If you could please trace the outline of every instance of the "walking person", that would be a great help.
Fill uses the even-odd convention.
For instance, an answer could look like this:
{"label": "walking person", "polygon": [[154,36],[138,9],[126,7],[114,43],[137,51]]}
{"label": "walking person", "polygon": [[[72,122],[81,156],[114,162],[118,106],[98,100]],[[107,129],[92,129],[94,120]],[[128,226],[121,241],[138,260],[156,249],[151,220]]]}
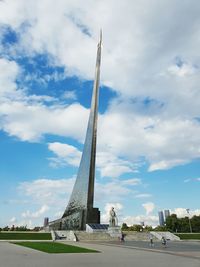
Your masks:
{"label": "walking person", "polygon": [[166,238],[163,236],[162,235],[161,242],[163,247],[166,248],[166,245],[167,241],[166,243]]}
{"label": "walking person", "polygon": [[125,234],[123,232],[121,235],[121,242],[125,242],[125,238],[124,240]]}
{"label": "walking person", "polygon": [[150,247],[154,247],[153,236],[151,234],[149,240],[149,245]]}

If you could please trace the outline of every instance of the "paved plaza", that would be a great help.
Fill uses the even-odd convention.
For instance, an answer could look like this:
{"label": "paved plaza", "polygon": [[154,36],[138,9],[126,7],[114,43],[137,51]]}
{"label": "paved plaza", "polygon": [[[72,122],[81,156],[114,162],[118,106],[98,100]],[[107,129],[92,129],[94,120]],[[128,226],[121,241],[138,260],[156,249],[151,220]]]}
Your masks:
{"label": "paved plaza", "polygon": [[156,253],[164,253],[166,254],[177,255],[191,258],[195,258],[200,259],[200,242],[198,241],[168,241],[166,245],[167,246],[163,246],[161,242],[158,241],[153,243],[153,245],[150,245],[150,243],[145,241],[127,241],[122,243],[120,242],[111,242],[107,243],[112,246],[116,246],[125,247],[130,249],[134,249],[146,251],[150,251]]}
{"label": "paved plaza", "polygon": [[148,243],[137,241],[128,241],[123,244],[115,242],[115,243],[102,244],[94,243],[85,243],[79,242],[74,245],[95,249],[102,253],[67,254],[49,254],[5,242],[0,242],[0,267],[69,267],[101,267],[106,266],[113,267],[134,267],[132,266],[141,267],[174,267],[189,267],[200,267],[200,242],[178,242],[168,243],[168,248],[162,248],[158,242],[155,247],[149,250]]}

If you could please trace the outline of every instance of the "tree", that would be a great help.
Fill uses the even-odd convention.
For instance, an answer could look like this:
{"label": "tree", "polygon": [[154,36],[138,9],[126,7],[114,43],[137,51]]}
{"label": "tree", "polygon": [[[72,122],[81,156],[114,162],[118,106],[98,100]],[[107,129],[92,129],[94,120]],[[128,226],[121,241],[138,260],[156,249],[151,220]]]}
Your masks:
{"label": "tree", "polygon": [[156,226],[158,227],[154,228],[154,231],[167,231],[167,227],[165,226]]}
{"label": "tree", "polygon": [[128,230],[129,228],[126,223],[123,223],[121,227],[121,230]]}
{"label": "tree", "polygon": [[40,231],[41,229],[41,227],[39,226],[37,226],[33,228],[33,231]]}
{"label": "tree", "polygon": [[193,233],[194,232],[200,232],[200,215],[198,216],[194,215],[196,216],[194,216],[190,219],[192,228]]}
{"label": "tree", "polygon": [[[173,214],[166,219],[166,223],[167,229],[171,230],[169,231],[178,232],[186,233],[190,232],[189,217],[179,218],[178,219],[176,214]],[[192,232],[200,232],[200,216],[196,216],[196,215],[190,219],[192,230]]]}
{"label": "tree", "polygon": [[188,217],[183,217],[185,218],[180,218],[178,219],[179,223],[178,222],[179,227],[178,228],[178,232],[190,232],[189,219]]}
{"label": "tree", "polygon": [[150,226],[146,225],[143,229],[145,231],[149,232],[153,230],[152,226]]}
{"label": "tree", "polygon": [[180,229],[177,228],[179,228],[179,224],[178,219],[176,214],[173,214],[169,216],[166,218],[166,225],[167,229],[172,230],[170,231],[176,232]]}
{"label": "tree", "polygon": [[18,231],[30,231],[30,229],[27,229],[27,226],[19,226],[17,230]]}
{"label": "tree", "polygon": [[11,226],[10,231],[15,231],[15,226],[13,224],[12,227]]}
{"label": "tree", "polygon": [[143,227],[140,225],[135,224],[135,225],[129,227],[129,230],[132,231],[137,231],[138,232],[143,231]]}

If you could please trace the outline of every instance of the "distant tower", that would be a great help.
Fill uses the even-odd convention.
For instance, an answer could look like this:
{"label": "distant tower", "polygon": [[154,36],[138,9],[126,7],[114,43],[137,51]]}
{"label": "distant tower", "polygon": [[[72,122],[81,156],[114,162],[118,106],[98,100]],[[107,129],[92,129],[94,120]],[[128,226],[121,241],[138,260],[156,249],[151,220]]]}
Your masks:
{"label": "distant tower", "polygon": [[44,227],[47,227],[49,223],[49,219],[50,218],[46,217],[44,219]]}
{"label": "distant tower", "polygon": [[164,210],[165,219],[165,223],[167,218],[168,217],[170,216],[170,211],[168,210]]}
{"label": "distant tower", "polygon": [[159,219],[159,224],[160,226],[164,226],[164,216],[163,211],[159,211],[158,213]]}

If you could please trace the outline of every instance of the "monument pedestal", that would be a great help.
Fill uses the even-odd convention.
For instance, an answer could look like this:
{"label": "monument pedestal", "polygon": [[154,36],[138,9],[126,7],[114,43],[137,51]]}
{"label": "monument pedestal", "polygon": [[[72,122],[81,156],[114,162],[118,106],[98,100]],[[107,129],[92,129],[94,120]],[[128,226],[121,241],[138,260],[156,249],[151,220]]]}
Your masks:
{"label": "monument pedestal", "polygon": [[109,226],[108,229],[108,234],[112,237],[121,237],[121,230],[120,226]]}

